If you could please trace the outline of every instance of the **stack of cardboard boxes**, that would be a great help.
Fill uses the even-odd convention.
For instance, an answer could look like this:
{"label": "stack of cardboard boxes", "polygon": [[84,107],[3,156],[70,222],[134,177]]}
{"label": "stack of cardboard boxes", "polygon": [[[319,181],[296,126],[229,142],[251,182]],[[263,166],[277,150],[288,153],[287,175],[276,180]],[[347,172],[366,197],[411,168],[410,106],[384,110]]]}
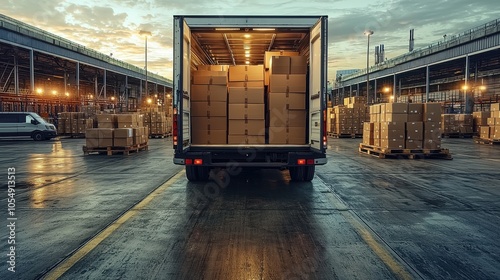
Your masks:
{"label": "stack of cardboard boxes", "polygon": [[373,146],[389,149],[441,149],[441,105],[438,103],[385,103],[370,106],[370,123],[365,123],[363,131],[363,144]]}
{"label": "stack of cardboard boxes", "polygon": [[199,68],[200,70],[193,72],[191,88],[191,110],[192,144],[227,144],[227,67],[223,66],[205,66],[208,68]]}
{"label": "stack of cardboard boxes", "polygon": [[473,127],[473,114],[442,114],[441,120],[442,126],[441,127],[443,135],[462,134],[471,134],[474,132]]}
{"label": "stack of cardboard boxes", "polygon": [[348,97],[344,98],[344,105],[342,106],[340,105],[333,107],[333,112],[331,121],[331,132],[336,135],[359,135],[363,134],[364,126],[363,128],[363,123],[369,119],[369,113],[365,97]]}
{"label": "stack of cardboard boxes", "polygon": [[481,127],[486,126],[488,126],[488,118],[492,117],[491,116],[491,112],[489,111],[483,111],[479,112],[473,112],[473,129],[474,133],[479,135],[481,130]]}
{"label": "stack of cardboard boxes", "polygon": [[171,124],[169,124],[169,119],[165,116],[165,112],[157,111],[149,111],[144,113],[143,118],[143,126],[148,128],[151,136],[162,136],[166,135],[169,131],[169,127],[171,131]]}
{"label": "stack of cardboard boxes", "polygon": [[98,128],[86,129],[86,144],[87,148],[121,147],[128,147],[143,144],[147,144],[149,131],[148,128],[143,126],[143,114],[133,113],[135,114],[101,114],[97,115],[98,124]]}
{"label": "stack of cardboard boxes", "polygon": [[229,66],[229,108],[228,125],[229,129],[228,134],[228,144],[265,144],[265,114],[264,91],[264,69],[262,65],[251,65],[247,66]]}
{"label": "stack of cardboard boxes", "polygon": [[481,126],[480,131],[480,137],[481,139],[490,140],[496,140],[496,141],[500,140],[500,103],[494,103],[496,104],[491,104],[490,111],[490,116],[487,120],[487,126]]}
{"label": "stack of cardboard boxes", "polygon": [[306,122],[307,118],[306,113],[306,80],[307,62],[305,57],[301,56],[272,56],[270,60],[269,92],[268,96],[269,120],[269,144],[306,144]]}
{"label": "stack of cardboard boxes", "polygon": [[86,113],[82,112],[62,112],[58,114],[58,135],[84,135],[87,128],[92,128],[94,123],[93,119],[87,117]]}

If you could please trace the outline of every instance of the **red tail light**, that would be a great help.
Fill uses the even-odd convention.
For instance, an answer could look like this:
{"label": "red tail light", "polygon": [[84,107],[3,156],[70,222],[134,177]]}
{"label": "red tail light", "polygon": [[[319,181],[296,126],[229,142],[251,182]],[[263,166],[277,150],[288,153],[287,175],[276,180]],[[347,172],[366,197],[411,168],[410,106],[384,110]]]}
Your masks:
{"label": "red tail light", "polygon": [[297,162],[298,165],[305,165],[306,164],[306,160],[304,159],[298,159]]}
{"label": "red tail light", "polygon": [[201,159],[194,159],[194,165],[202,165],[203,164],[203,160]]}
{"label": "red tail light", "polygon": [[174,149],[177,147],[178,143],[178,130],[177,111],[175,107],[174,109],[173,120],[172,127],[173,145]]}
{"label": "red tail light", "polygon": [[188,165],[192,165],[193,164],[193,160],[191,159],[185,159],[185,164]]}
{"label": "red tail light", "polygon": [[327,147],[327,115],[327,109],[324,110],[323,127],[323,145],[326,150]]}
{"label": "red tail light", "polygon": [[314,165],[315,163],[314,159],[307,159],[307,165]]}

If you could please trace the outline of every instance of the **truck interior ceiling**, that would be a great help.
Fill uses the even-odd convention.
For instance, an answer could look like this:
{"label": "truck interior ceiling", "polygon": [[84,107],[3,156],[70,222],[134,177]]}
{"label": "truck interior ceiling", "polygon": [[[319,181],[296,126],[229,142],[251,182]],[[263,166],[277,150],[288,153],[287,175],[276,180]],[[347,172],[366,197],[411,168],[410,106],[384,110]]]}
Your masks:
{"label": "truck interior ceiling", "polygon": [[293,51],[298,52],[302,56],[309,57],[309,43],[310,30],[306,28],[295,29],[281,28],[266,28],[260,27],[258,28],[195,28],[191,29],[192,55],[192,70],[196,70],[198,65],[259,65],[264,64],[264,55],[266,51]]}

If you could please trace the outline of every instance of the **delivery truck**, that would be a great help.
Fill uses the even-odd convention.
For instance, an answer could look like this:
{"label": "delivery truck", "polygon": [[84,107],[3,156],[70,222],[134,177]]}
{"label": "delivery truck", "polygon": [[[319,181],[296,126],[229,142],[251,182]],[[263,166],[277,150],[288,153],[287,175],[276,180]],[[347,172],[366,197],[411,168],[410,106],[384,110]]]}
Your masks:
{"label": "delivery truck", "polygon": [[309,181],[313,179],[316,165],[326,164],[326,121],[328,16],[181,16],[174,16],[173,99],[174,114],[173,128],[174,164],[185,165],[187,179],[191,181],[204,181],[209,179],[212,168],[266,168],[289,169],[291,181]]}

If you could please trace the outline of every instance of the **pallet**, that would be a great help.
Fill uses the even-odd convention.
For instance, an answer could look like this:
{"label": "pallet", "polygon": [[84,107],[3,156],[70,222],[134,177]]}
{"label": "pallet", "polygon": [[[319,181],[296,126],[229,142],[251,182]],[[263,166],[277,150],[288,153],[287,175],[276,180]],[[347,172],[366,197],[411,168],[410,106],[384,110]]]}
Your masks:
{"label": "pallet", "polygon": [[475,143],[479,144],[492,145],[496,145],[500,144],[500,139],[483,139],[479,138],[475,140]]}
{"label": "pallet", "polygon": [[380,158],[389,158],[387,157],[397,158],[418,159],[425,158],[446,159],[451,160],[453,158],[448,149],[388,149],[375,146],[360,144],[359,147],[359,152],[370,155]]}
{"label": "pallet", "polygon": [[446,134],[442,134],[442,138],[473,138],[475,134],[473,133],[444,133]]}
{"label": "pallet", "polygon": [[150,139],[154,138],[158,139],[159,138],[167,138],[168,136],[168,134],[152,134],[148,136],[150,137],[148,138],[152,138]]}
{"label": "pallet", "polygon": [[362,138],[363,136],[363,134],[342,134],[333,133],[329,134],[330,137],[335,138]]}
{"label": "pallet", "polygon": [[115,154],[119,154],[128,155],[132,152],[138,152],[144,150],[144,151],[148,150],[148,146],[147,142],[142,144],[135,145],[124,147],[116,147],[112,146],[104,147],[95,147],[89,148],[91,147],[83,146],[82,148],[84,155],[95,154],[93,153],[102,154],[106,154],[109,156]]}

